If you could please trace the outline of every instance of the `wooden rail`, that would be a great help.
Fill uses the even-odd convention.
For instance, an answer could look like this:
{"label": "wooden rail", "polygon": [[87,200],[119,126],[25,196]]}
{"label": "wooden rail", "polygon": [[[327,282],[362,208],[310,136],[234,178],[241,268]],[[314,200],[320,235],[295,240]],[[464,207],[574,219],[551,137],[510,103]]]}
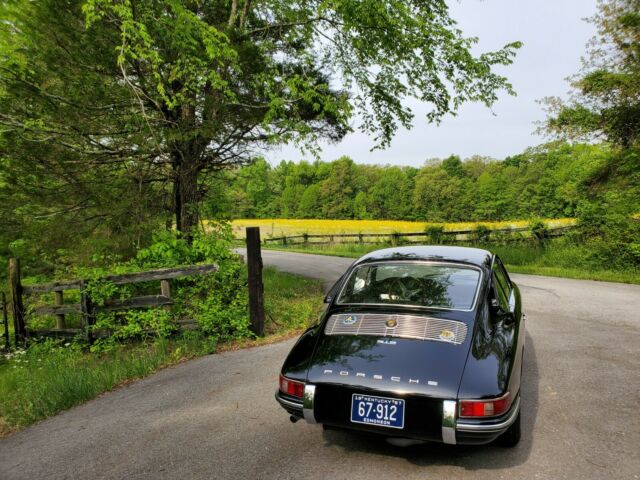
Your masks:
{"label": "wooden rail", "polygon": [[[432,234],[426,231],[418,232],[368,233],[328,234],[302,234],[287,236],[265,238],[263,241],[265,244],[272,243],[280,243],[284,245],[289,243],[296,244],[312,245],[317,244],[334,244],[336,239],[357,239],[357,242],[339,242],[342,243],[376,243],[366,241],[367,238],[386,238],[392,243],[396,242],[403,237],[422,237],[428,241],[434,235],[446,237],[456,237],[463,235],[467,237],[483,233],[475,229],[469,229],[465,230],[445,230]],[[530,227],[517,227],[513,228],[490,229],[486,231],[487,236],[494,233],[508,233],[531,232]],[[575,227],[571,226],[551,227],[546,228],[548,235],[552,237],[558,236]],[[316,239],[326,241],[313,241]],[[461,239],[455,238],[456,241]]]}
{"label": "wooden rail", "polygon": [[[25,286],[21,285],[20,264],[17,259],[10,259],[9,272],[16,343],[23,343],[28,336],[75,336],[83,333],[89,342],[93,341],[92,327],[95,322],[95,314],[99,312],[168,306],[173,304],[169,280],[184,277],[212,273],[218,270],[218,266],[214,264],[161,269],[132,273],[105,276],[96,280],[121,285],[156,281],[160,281],[160,294],[139,296],[121,300],[110,299],[100,306],[94,305],[86,288],[88,281],[83,279],[76,279]],[[27,330],[23,296],[54,292],[54,304],[37,307],[33,310],[32,315],[56,315],[56,329]],[[66,328],[65,314],[80,314],[82,321],[82,329]],[[80,290],[80,303],[64,303],[63,292],[68,290]]]}

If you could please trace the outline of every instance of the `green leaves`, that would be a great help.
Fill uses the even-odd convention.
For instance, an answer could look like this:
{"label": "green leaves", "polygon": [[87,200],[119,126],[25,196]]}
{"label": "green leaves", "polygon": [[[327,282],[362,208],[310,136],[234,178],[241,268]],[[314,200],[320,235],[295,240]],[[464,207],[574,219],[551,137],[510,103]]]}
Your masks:
{"label": "green leaves", "polygon": [[[97,245],[86,246],[86,257],[131,256],[138,247],[148,244],[159,225],[174,225],[191,240],[199,224],[201,204],[212,174],[253,162],[267,148],[289,142],[314,155],[319,151],[319,139],[340,140],[352,129],[352,117],[359,112],[362,130],[373,136],[373,147],[385,148],[399,127],[412,125],[415,116],[407,101],[413,97],[432,106],[425,120],[436,122],[468,100],[491,104],[501,91],[512,92],[507,80],[493,71],[493,66],[510,64],[518,44],[511,44],[498,51],[476,55],[470,50],[476,40],[465,38],[450,17],[445,0],[264,0],[203,1],[181,0],[68,0],[62,9],[58,0],[6,1],[0,7],[5,22],[0,25],[0,154],[4,172],[0,192],[2,216],[14,220],[5,243],[19,238],[47,236],[45,251],[96,240]],[[327,184],[319,191],[309,190],[301,212],[317,204],[317,193],[329,197],[332,188]],[[345,198],[337,198],[330,211],[347,213]],[[358,192],[346,192],[347,204]],[[361,209],[368,208],[361,196]],[[300,200],[306,192],[295,192]]]}
{"label": "green leaves", "polygon": [[637,0],[603,0],[599,6],[599,13],[589,20],[598,27],[598,34],[590,44],[589,51],[590,60],[585,64],[584,73],[573,82],[575,93],[571,101],[565,104],[557,99],[547,99],[550,114],[546,125],[548,132],[569,138],[585,139],[602,138],[623,149],[637,148],[640,132],[640,18],[638,11],[640,4]]}

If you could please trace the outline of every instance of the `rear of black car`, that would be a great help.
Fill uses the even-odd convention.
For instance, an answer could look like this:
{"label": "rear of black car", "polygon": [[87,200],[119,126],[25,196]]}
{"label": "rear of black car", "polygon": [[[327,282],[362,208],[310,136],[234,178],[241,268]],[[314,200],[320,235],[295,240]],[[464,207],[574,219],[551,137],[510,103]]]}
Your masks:
{"label": "rear of black car", "polygon": [[[369,432],[387,436],[448,443],[481,444],[494,440],[510,426],[519,412],[519,391],[504,392],[495,379],[495,361],[491,358],[477,358],[478,344],[473,340],[478,328],[477,317],[487,316],[486,299],[488,272],[483,266],[440,261],[428,262],[398,260],[394,253],[394,260],[382,263],[372,262],[359,269],[357,263],[345,277],[321,324],[307,332],[293,350],[283,368],[277,400],[292,416],[292,420],[303,418],[310,423],[319,423],[331,427]],[[494,378],[489,389],[472,399],[458,399],[468,360],[477,371]],[[492,412],[495,403],[495,414],[484,418],[462,418],[484,408],[480,415]]]}

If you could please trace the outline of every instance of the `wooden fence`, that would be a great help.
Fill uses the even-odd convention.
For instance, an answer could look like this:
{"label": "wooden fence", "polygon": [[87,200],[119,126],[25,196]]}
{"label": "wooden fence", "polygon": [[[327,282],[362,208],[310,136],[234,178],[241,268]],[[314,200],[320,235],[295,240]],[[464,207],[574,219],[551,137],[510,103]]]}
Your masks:
{"label": "wooden fence", "polygon": [[[91,343],[94,339],[93,326],[95,322],[95,314],[99,312],[158,307],[172,305],[170,280],[183,277],[211,273],[218,270],[218,266],[214,264],[152,270],[135,273],[105,276],[97,280],[119,285],[159,281],[159,294],[133,297],[122,300],[108,300],[101,306],[95,305],[86,289],[88,281],[80,279],[24,286],[21,282],[19,260],[10,258],[11,309],[13,314],[16,343],[23,343],[29,336],[48,337],[74,337],[82,334]],[[54,292],[54,304],[36,307],[30,314],[35,315],[56,315],[56,327],[52,329],[28,329],[26,311],[24,307],[24,296]],[[82,328],[67,328],[65,316],[71,314],[80,314]],[[81,300],[77,303],[64,303],[64,291],[79,290]]]}
{"label": "wooden fence", "polygon": [[[13,319],[13,328],[16,345],[24,344],[29,336],[62,337],[74,337],[82,334],[90,343],[94,340],[95,333],[92,328],[95,322],[95,315],[100,312],[169,306],[173,304],[170,280],[195,275],[202,275],[218,271],[218,266],[214,264],[169,268],[117,275],[108,275],[95,280],[120,285],[148,282],[160,282],[160,293],[155,295],[147,295],[116,300],[108,300],[102,305],[95,305],[87,288],[88,280],[80,279],[31,285],[22,285],[19,260],[13,257],[9,262],[10,303],[2,291],[0,297],[0,308],[2,316],[3,334],[5,349],[9,350],[10,345],[8,313],[11,312]],[[260,336],[264,335],[264,287],[262,281],[262,256],[260,250],[260,228],[250,227],[247,231],[247,257],[249,301],[249,316],[252,332]],[[53,293],[54,304],[40,306],[32,310],[31,315],[56,315],[56,327],[49,329],[28,329],[24,298],[42,293]],[[66,317],[71,314],[81,315],[81,328],[67,328]],[[75,303],[65,303],[64,291],[78,290],[80,301]]]}
{"label": "wooden fence", "polygon": [[[339,234],[304,234],[276,237],[268,237],[263,240],[264,244],[277,243],[284,245],[316,245],[340,243],[368,244],[388,242],[393,245],[404,243],[434,243],[435,236],[451,242],[468,242],[474,240],[474,236],[483,235],[488,237],[493,234],[531,233],[531,229],[527,227],[518,227],[515,228],[489,229],[485,231],[477,229],[438,231],[432,233],[424,231],[404,233],[400,232],[386,233],[361,233]],[[553,237],[562,235],[575,226],[549,227],[546,231],[546,236]],[[407,238],[411,240],[402,240]]]}
{"label": "wooden fence", "polygon": [[[9,351],[10,343],[8,320],[8,312],[12,312],[15,344],[24,344],[29,336],[62,337],[75,337],[82,334],[91,343],[94,339],[93,326],[95,322],[95,314],[100,312],[159,307],[172,305],[170,280],[190,276],[208,274],[218,270],[218,266],[214,264],[152,270],[142,272],[105,276],[96,280],[121,285],[159,281],[159,294],[133,297],[126,299],[109,299],[102,305],[95,305],[87,289],[88,280],[78,279],[23,286],[21,280],[20,261],[12,257],[9,262],[10,301],[8,303],[4,292],[0,292],[0,310],[3,329],[4,348]],[[247,259],[250,329],[258,336],[264,335],[264,289],[262,279],[262,265],[259,228],[250,226],[247,230]],[[24,305],[25,297],[46,293],[54,293],[54,304],[39,306],[29,313],[36,316],[51,315],[56,316],[56,326],[52,329],[29,329],[27,323],[27,314]],[[66,315],[79,314],[81,319],[81,328],[67,328]],[[79,290],[79,303],[65,303],[64,291]]]}

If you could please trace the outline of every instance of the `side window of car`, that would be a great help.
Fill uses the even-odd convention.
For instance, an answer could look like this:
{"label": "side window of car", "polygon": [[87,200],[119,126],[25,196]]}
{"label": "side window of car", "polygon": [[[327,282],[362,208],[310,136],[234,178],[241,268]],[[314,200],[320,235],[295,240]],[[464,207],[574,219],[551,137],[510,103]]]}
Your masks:
{"label": "side window of car", "polygon": [[512,287],[511,282],[511,281],[502,261],[496,255],[495,260],[495,267],[496,267],[499,274],[502,278],[504,282],[508,287],[508,292],[510,293]]}
{"label": "side window of car", "polygon": [[493,267],[493,277],[496,284],[496,288],[499,302],[505,310],[509,310],[509,300],[511,293],[511,285],[501,261],[496,257]]}

